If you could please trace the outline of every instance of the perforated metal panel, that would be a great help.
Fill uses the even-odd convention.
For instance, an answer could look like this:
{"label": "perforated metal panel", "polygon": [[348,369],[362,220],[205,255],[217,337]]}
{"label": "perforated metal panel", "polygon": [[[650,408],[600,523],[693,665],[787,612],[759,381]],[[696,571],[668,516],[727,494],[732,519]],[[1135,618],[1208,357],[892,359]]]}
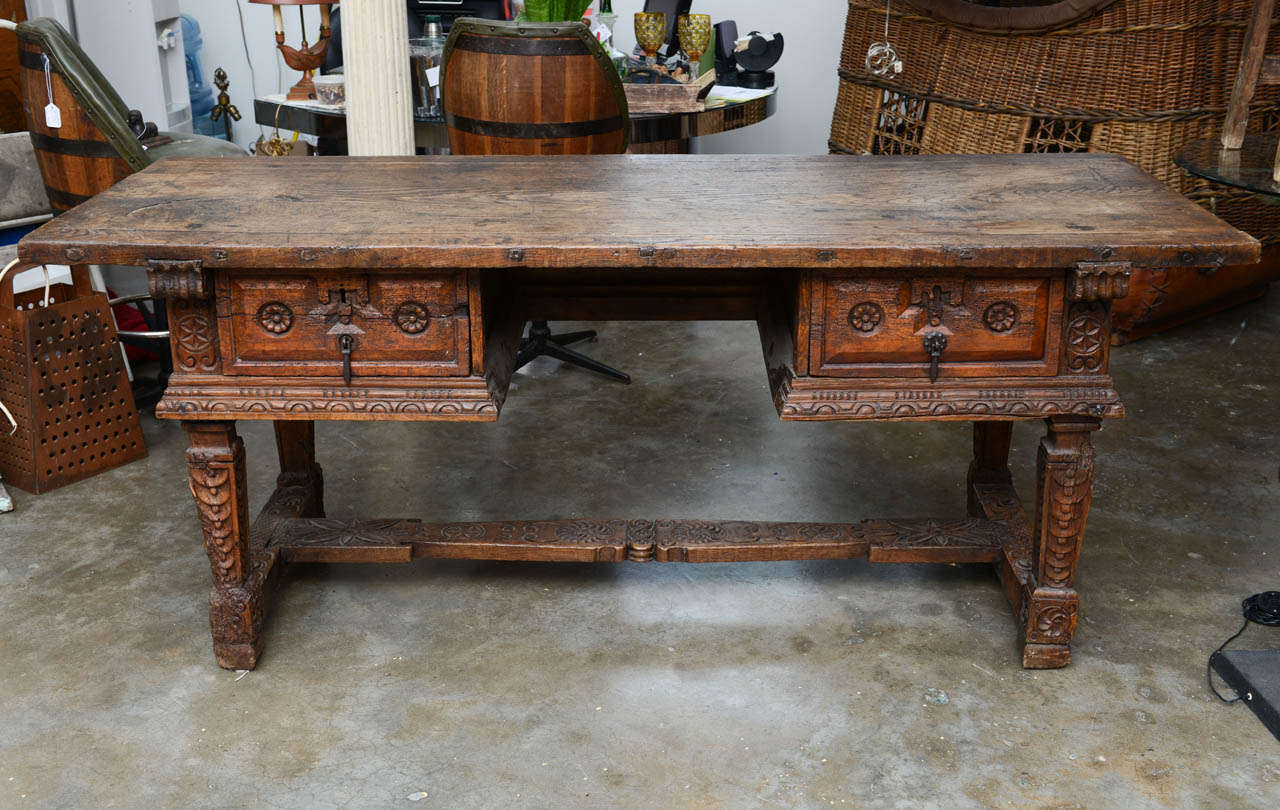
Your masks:
{"label": "perforated metal panel", "polygon": [[39,306],[44,292],[36,291],[17,297],[17,309],[5,314],[8,322],[0,332],[0,384],[5,402],[20,425],[15,435],[0,439],[0,472],[8,483],[32,492],[46,491],[145,456],[146,449],[106,297],[99,293],[75,298],[71,286],[55,285],[48,308]]}

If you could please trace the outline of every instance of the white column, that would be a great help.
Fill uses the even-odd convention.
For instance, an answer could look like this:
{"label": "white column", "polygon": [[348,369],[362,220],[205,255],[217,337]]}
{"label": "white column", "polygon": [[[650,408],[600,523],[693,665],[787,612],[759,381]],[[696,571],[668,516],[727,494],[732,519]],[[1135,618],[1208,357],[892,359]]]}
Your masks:
{"label": "white column", "polygon": [[342,47],[345,77],[346,113],[348,149],[350,155],[414,155],[414,126],[410,93],[408,35],[404,0],[345,0],[341,4]]}

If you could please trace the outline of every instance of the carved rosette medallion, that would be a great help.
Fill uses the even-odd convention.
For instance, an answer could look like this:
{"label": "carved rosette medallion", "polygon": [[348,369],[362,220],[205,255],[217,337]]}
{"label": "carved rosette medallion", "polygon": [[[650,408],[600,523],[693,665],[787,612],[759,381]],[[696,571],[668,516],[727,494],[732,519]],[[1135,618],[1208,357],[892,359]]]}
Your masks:
{"label": "carved rosette medallion", "polygon": [[1007,332],[1018,323],[1018,311],[1016,305],[1008,301],[998,301],[987,307],[983,317],[984,322],[991,331],[999,333]]}
{"label": "carved rosette medallion", "polygon": [[881,306],[873,302],[866,301],[858,304],[851,308],[848,318],[850,325],[859,332],[871,333],[884,321],[884,312]]}
{"label": "carved rosette medallion", "polygon": [[276,301],[264,303],[258,310],[257,319],[260,326],[269,333],[279,335],[289,331],[294,322],[294,313],[286,304]]}
{"label": "carved rosette medallion", "polygon": [[428,328],[430,321],[429,311],[425,305],[416,301],[406,301],[397,308],[393,315],[393,321],[400,330],[408,334],[419,334]]}
{"label": "carved rosette medallion", "polygon": [[1067,367],[1071,373],[1097,373],[1102,370],[1104,354],[1106,307],[1100,303],[1086,303],[1073,306],[1070,311],[1070,319],[1067,329]]}
{"label": "carved rosette medallion", "polygon": [[1068,629],[1072,621],[1072,613],[1071,606],[1066,604],[1052,604],[1039,607],[1035,619],[1035,628],[1041,637],[1048,639],[1066,639],[1070,636]]}
{"label": "carved rosette medallion", "polygon": [[1067,644],[1073,635],[1077,623],[1079,610],[1078,599],[1070,592],[1065,593],[1037,589],[1026,595],[1019,616],[1028,642],[1058,644]]}

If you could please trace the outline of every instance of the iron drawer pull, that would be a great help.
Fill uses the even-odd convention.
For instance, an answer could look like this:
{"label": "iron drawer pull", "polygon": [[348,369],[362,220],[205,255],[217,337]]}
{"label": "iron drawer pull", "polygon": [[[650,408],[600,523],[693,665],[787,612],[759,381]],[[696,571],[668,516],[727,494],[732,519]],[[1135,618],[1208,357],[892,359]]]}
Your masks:
{"label": "iron drawer pull", "polygon": [[945,351],[948,343],[947,336],[941,332],[927,332],[923,339],[923,349],[930,357],[930,381],[935,383],[939,375],[939,363],[941,354]]}

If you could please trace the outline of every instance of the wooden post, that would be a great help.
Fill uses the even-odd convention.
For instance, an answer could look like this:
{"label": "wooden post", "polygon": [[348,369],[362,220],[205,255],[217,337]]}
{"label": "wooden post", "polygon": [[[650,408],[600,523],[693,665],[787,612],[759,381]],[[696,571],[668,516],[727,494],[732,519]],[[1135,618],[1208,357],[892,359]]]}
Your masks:
{"label": "wooden post", "polygon": [[1232,93],[1222,134],[1222,144],[1225,149],[1238,150],[1243,144],[1248,118],[1249,106],[1255,93],[1262,67],[1273,12],[1276,0],[1257,0],[1247,30],[1244,45],[1242,49],[1240,67]]}
{"label": "wooden post", "polygon": [[414,126],[409,76],[409,55],[404,3],[400,0],[362,0],[342,6],[342,47],[346,81],[346,120],[349,155],[391,156],[414,155]]}

